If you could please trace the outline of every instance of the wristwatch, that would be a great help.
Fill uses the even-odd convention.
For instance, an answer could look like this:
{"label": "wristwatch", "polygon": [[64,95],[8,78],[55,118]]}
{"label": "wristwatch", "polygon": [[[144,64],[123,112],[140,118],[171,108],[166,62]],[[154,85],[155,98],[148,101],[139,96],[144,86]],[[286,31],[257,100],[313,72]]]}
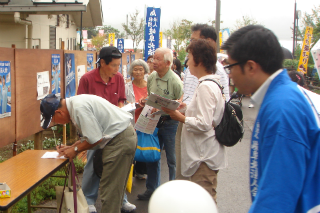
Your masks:
{"label": "wristwatch", "polygon": [[74,151],[77,153],[79,153],[78,148],[79,147],[75,146]]}

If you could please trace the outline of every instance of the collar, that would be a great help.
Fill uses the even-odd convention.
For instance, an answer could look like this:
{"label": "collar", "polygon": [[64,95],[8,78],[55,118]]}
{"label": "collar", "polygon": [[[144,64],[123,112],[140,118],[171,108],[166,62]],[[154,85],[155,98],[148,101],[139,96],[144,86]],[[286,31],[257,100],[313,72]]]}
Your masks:
{"label": "collar", "polygon": [[284,70],[282,69],[280,69],[274,73],[270,76],[269,77],[258,89],[251,98],[254,103],[255,107],[259,110],[265,95],[270,85],[270,84],[273,80],[275,78]]}
{"label": "collar", "polygon": [[173,72],[170,68],[169,69],[165,75],[161,78],[159,76],[157,71],[156,75],[156,79],[158,79],[164,81],[168,81],[170,77],[170,72]]}
{"label": "collar", "polygon": [[[98,68],[93,71],[94,73],[94,78],[96,82],[99,82],[105,84],[107,83],[103,81],[101,77],[99,72],[100,68]],[[111,84],[115,83],[115,82],[114,78],[109,78],[109,82],[106,84]]]}

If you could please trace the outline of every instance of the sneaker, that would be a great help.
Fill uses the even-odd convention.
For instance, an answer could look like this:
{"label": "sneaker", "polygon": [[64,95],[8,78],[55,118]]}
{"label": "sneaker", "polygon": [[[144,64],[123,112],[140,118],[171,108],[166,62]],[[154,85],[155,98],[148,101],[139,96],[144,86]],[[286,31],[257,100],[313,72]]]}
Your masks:
{"label": "sneaker", "polygon": [[249,108],[253,108],[254,106],[255,105],[251,104],[247,107]]}
{"label": "sneaker", "polygon": [[149,200],[153,192],[154,191],[147,190],[142,194],[138,194],[138,199],[143,200]]}
{"label": "sneaker", "polygon": [[121,211],[126,212],[131,212],[135,210],[136,208],[136,206],[135,205],[130,203],[131,202],[126,202],[126,203],[122,205]]}
{"label": "sneaker", "polygon": [[135,177],[141,180],[146,180],[147,176],[146,174],[142,174],[136,173]]}
{"label": "sneaker", "polygon": [[89,209],[89,213],[97,213],[97,211],[94,205],[88,205]]}

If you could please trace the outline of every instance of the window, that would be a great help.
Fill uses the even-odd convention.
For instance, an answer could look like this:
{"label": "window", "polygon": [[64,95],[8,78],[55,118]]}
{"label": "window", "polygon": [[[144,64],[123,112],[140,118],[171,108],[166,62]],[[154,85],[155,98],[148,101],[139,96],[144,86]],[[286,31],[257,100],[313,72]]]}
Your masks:
{"label": "window", "polygon": [[56,27],[54,26],[49,26],[49,49],[56,49]]}

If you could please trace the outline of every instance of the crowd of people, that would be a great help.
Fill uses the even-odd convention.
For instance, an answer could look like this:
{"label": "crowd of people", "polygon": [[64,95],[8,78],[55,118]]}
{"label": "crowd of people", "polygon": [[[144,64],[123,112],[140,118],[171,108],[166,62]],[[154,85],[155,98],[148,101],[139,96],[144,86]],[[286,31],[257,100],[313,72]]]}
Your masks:
{"label": "crowd of people", "polygon": [[[119,71],[121,54],[116,47],[103,47],[99,54],[98,68],[87,73],[81,78],[77,96],[65,99],[61,99],[51,94],[42,100],[40,109],[45,120],[42,128],[47,128],[51,121],[56,124],[64,124],[72,121],[77,128],[81,139],[71,146],[64,146],[58,149],[59,154],[72,160],[79,152],[87,150],[87,163],[84,170],[82,188],[88,203],[90,212],[96,212],[95,204],[100,187],[102,212],[116,213],[122,211],[130,212],[137,208],[128,201],[125,192],[125,188],[137,145],[137,137],[133,126],[137,120],[149,95],[153,93],[172,100],[177,100],[181,103],[177,110],[162,108],[163,112],[157,125],[160,148],[165,150],[169,172],[169,180],[189,180],[202,186],[212,197],[216,201],[217,178],[219,170],[228,167],[226,148],[216,139],[214,127],[220,123],[224,112],[225,102],[229,100],[229,76],[240,94],[254,94],[251,98],[258,111],[251,140],[250,165],[250,187],[252,202],[249,212],[320,212],[320,206],[320,146],[320,129],[319,108],[313,104],[313,97],[303,88],[298,86],[296,82],[303,86],[301,73],[289,73],[282,67],[283,55],[281,47],[273,32],[260,25],[246,26],[233,33],[221,48],[227,51],[228,58],[223,61],[225,67],[217,60],[216,45],[217,35],[214,28],[205,24],[197,24],[192,27],[191,41],[187,49],[188,56],[186,69],[182,71],[181,63],[169,48],[159,48],[144,61],[140,59],[133,61],[127,73],[134,79],[126,85]],[[146,191],[138,196],[139,200],[148,200],[160,184],[160,160],[152,163],[135,162],[135,172],[138,178],[146,179]],[[129,102],[141,106],[131,113],[119,109]],[[102,165],[101,177],[95,173],[95,165]],[[102,155],[100,163],[94,160],[98,154]],[[222,91],[218,85],[224,87]]]}

